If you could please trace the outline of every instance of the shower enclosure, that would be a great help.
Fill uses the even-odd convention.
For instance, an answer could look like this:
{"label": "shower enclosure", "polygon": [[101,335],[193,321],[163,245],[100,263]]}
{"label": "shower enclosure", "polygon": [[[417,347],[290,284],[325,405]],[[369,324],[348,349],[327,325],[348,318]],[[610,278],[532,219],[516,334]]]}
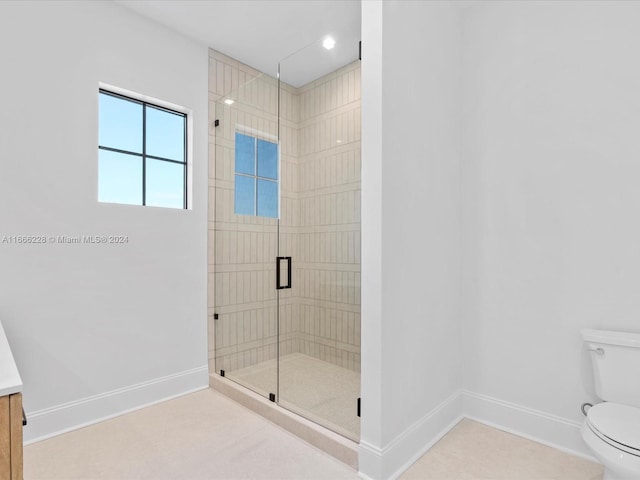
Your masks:
{"label": "shower enclosure", "polygon": [[214,150],[209,169],[209,306],[210,370],[272,400],[283,407],[351,439],[359,441],[360,341],[360,69],[357,44],[349,62],[326,74],[330,53],[318,42],[279,62],[278,75],[270,76],[214,51],[210,51],[210,150]]}

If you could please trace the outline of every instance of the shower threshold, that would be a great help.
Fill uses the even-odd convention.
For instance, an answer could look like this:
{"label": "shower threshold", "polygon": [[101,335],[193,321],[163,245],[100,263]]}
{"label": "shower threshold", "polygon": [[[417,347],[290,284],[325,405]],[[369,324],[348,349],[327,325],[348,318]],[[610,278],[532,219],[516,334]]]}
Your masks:
{"label": "shower threshold", "polygon": [[[280,399],[278,405],[266,399],[276,368],[276,361],[272,360],[231,372],[227,373],[225,378],[217,374],[210,375],[211,387],[238,402],[353,468],[357,469],[357,444],[354,440],[354,436],[359,435],[359,419],[355,414],[356,408],[355,401],[359,392],[359,375],[355,372],[300,353],[294,353],[280,358]],[[252,385],[250,389],[242,385]]]}

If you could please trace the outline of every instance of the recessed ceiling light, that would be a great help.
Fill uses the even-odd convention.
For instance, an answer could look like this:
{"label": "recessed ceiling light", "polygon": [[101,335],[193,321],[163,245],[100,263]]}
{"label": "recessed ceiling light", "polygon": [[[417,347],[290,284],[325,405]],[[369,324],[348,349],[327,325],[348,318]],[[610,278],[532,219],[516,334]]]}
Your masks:
{"label": "recessed ceiling light", "polygon": [[224,99],[224,103],[226,103],[228,105],[232,105],[234,102],[234,100],[230,99],[226,99],[225,101]]}
{"label": "recessed ceiling light", "polygon": [[333,49],[335,45],[335,41],[333,38],[329,37],[328,37],[322,42],[323,47],[329,50]]}

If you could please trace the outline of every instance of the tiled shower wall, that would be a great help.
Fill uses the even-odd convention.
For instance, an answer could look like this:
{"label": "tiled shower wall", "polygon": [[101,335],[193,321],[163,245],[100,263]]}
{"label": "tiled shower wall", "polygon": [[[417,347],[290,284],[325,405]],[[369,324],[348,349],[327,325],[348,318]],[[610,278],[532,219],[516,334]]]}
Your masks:
{"label": "tiled shower wall", "polygon": [[[282,355],[300,352],[358,371],[360,367],[360,115],[359,61],[298,89],[285,85],[280,92],[281,126],[281,200],[280,255],[293,257],[293,289],[280,291],[280,351]],[[277,254],[277,225],[275,219],[234,215],[234,137],[236,131],[244,131],[271,141],[277,134],[278,96],[277,80],[210,49],[209,105],[209,246],[208,259],[209,366],[211,372],[223,369],[231,371],[276,358],[276,321],[275,258]],[[235,100],[231,106],[223,102],[227,97]]]}
{"label": "tiled shower wall", "polygon": [[298,89],[300,114],[299,126],[298,179],[300,210],[297,259],[294,280],[300,287],[297,292],[300,309],[300,352],[356,371],[360,370],[360,97],[360,65],[357,61]]}

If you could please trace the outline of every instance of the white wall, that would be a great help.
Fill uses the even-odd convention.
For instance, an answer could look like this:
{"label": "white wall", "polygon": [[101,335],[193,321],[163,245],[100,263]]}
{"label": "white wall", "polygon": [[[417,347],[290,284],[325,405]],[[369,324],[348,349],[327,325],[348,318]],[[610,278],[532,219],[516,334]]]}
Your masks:
{"label": "white wall", "polygon": [[359,471],[374,479],[381,478],[381,454],[383,446],[382,429],[382,387],[381,383],[383,362],[382,347],[383,342],[382,292],[382,139],[383,124],[382,119],[382,0],[362,1],[362,42],[366,51],[361,62],[361,123],[361,205],[362,252],[361,267],[361,310],[363,321],[361,327],[361,359],[362,363],[361,378],[361,437],[359,457]]}
{"label": "white wall", "polygon": [[[363,299],[363,361],[361,474],[373,478],[388,478],[397,474],[457,417],[459,409],[449,404],[437,409],[457,392],[461,382],[460,317],[460,157],[460,24],[458,8],[448,2],[386,1],[363,3],[363,48],[362,71],[363,107]],[[373,397],[380,395],[380,405]],[[375,257],[381,257],[380,268]],[[378,343],[375,350],[368,345]]]}
{"label": "white wall", "polygon": [[[465,385],[468,390],[539,411],[569,422],[581,422],[580,404],[594,398],[590,367],[579,332],[583,327],[640,331],[640,187],[640,64],[640,2],[481,2],[463,11],[463,87],[464,151],[463,158],[465,351]],[[547,441],[558,441],[558,434],[548,430]],[[581,440],[576,436],[575,448],[581,448]]]}
{"label": "white wall", "polygon": [[[595,328],[640,331],[638,286],[640,282],[640,191],[639,187],[640,69],[635,60],[640,52],[640,2],[464,2],[456,16],[450,5],[434,2],[363,2],[363,409],[360,463],[363,477],[392,478],[404,459],[396,453],[402,445],[405,458],[437,438],[436,422],[463,414],[581,455],[590,454],[579,436],[580,404],[595,399],[589,361],[581,342],[580,329]],[[451,394],[450,403],[435,408]]]}
{"label": "white wall", "polygon": [[[31,423],[24,429],[27,441],[172,395],[207,385],[206,308],[207,48],[196,44],[113,3],[112,2],[1,2],[0,7],[0,45],[2,62],[0,124],[0,235],[59,235],[112,234],[129,236],[129,243],[122,245],[0,245],[0,315],[24,382],[24,404]],[[190,108],[194,119],[193,211],[97,204],[97,145],[98,85],[100,81]]]}

